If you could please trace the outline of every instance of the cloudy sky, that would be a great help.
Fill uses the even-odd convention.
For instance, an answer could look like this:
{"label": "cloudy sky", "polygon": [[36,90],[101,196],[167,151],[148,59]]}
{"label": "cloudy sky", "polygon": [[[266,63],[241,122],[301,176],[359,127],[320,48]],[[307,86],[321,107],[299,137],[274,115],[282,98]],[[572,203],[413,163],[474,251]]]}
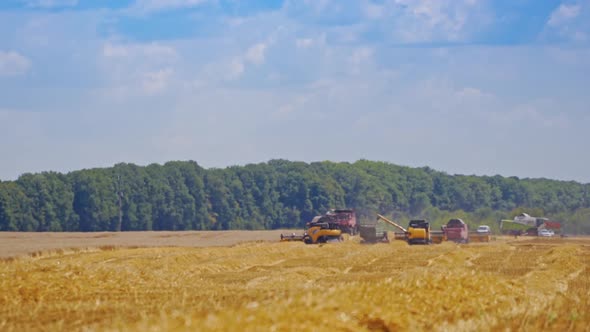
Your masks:
{"label": "cloudy sky", "polygon": [[144,165],[172,160],[194,160],[204,167],[221,167],[266,161],[277,158],[305,161],[354,161],[362,158],[412,166],[428,166],[448,173],[550,178],[590,182],[590,0],[557,1],[553,0],[358,0],[243,1],[235,0],[1,0],[0,7],[0,180],[15,180],[21,173],[52,170],[62,172],[128,162]]}

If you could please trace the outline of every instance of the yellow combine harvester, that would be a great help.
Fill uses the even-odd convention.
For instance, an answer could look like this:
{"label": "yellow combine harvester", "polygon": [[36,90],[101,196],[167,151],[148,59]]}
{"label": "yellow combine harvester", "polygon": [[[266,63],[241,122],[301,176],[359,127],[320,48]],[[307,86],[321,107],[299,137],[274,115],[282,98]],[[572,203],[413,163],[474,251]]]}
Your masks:
{"label": "yellow combine harvester", "polygon": [[307,244],[314,244],[332,242],[339,242],[343,240],[343,236],[341,230],[337,228],[331,228],[329,223],[308,223],[305,231],[303,235],[294,234],[281,234],[281,241],[302,241]]}
{"label": "yellow combine harvester", "polygon": [[429,222],[425,220],[411,220],[408,227],[407,236],[407,240],[409,244],[428,244],[432,243],[431,232]]}
{"label": "yellow combine harvester", "polygon": [[330,225],[327,223],[320,223],[316,224],[311,224],[304,235],[303,240],[306,244],[311,244],[331,242],[339,242],[343,240],[342,231],[339,229],[330,228]]}
{"label": "yellow combine harvester", "polygon": [[402,234],[396,233],[395,239],[402,239],[408,242],[408,244],[428,244],[432,243],[431,232],[429,222],[425,220],[411,220],[407,229],[400,225],[394,222],[379,214],[377,214],[377,219],[385,222],[397,228],[403,232]]}

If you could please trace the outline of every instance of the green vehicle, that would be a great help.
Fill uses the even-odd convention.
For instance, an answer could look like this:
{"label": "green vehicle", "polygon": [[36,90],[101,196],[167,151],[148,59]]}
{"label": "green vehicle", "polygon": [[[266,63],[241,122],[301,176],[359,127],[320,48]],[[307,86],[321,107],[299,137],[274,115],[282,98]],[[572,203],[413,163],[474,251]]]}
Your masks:
{"label": "green vehicle", "polygon": [[512,220],[501,220],[500,227],[501,230],[503,234],[520,235],[527,233],[533,228],[536,232],[536,227],[532,227],[529,225],[516,222]]}
{"label": "green vehicle", "polygon": [[520,235],[533,235],[535,236],[539,235],[539,231],[542,229],[549,229],[557,231],[560,231],[561,227],[561,223],[556,221],[551,221],[547,218],[543,218],[533,217],[525,213],[522,213],[514,218],[514,220],[501,220],[500,224],[500,228],[503,234]]}

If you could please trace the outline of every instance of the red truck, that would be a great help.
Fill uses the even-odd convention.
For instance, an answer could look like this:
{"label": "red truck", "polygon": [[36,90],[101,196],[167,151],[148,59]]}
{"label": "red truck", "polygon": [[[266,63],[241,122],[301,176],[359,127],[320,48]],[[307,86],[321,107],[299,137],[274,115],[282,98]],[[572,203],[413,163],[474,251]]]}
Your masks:
{"label": "red truck", "polygon": [[469,243],[469,232],[468,227],[466,223],[460,219],[452,219],[444,226],[442,226],[442,230],[444,235],[448,241],[453,241],[459,243]]}
{"label": "red truck", "polygon": [[340,229],[343,233],[347,233],[351,235],[354,235],[358,233],[358,227],[356,219],[356,212],[352,209],[332,209],[322,216],[318,216],[314,217],[311,223],[327,223],[331,225],[331,227]]}

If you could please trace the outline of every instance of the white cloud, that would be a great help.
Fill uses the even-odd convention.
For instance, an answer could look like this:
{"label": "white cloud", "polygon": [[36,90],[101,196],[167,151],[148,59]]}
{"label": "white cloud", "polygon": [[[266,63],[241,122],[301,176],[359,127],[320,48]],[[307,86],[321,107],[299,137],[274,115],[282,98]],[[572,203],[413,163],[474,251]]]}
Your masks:
{"label": "white cloud", "polygon": [[372,57],[374,52],[373,49],[366,47],[361,47],[359,48],[354,50],[351,56],[350,55],[350,60],[353,64],[358,65],[370,60]]}
{"label": "white cloud", "polygon": [[210,0],[137,0],[131,8],[133,10],[145,13],[167,10],[174,9],[189,8],[198,6],[204,4]]}
{"label": "white cloud", "polygon": [[464,0],[391,0],[379,5],[365,2],[362,8],[364,16],[378,23],[377,28],[390,35],[394,42],[401,43],[418,43],[436,41],[449,41],[453,42],[466,40],[491,23],[493,14],[492,10],[488,8],[486,1]]}
{"label": "white cloud", "polygon": [[264,63],[265,59],[265,50],[266,52],[267,45],[263,43],[259,43],[255,45],[254,45],[249,48],[244,56],[244,60],[254,64],[260,65],[260,64]]}
{"label": "white cloud", "polygon": [[195,73],[197,84],[195,85],[193,80],[190,85],[195,90],[201,90],[206,87],[216,86],[221,85],[225,82],[238,80],[243,75],[246,70],[246,64],[241,56],[237,56],[233,57],[226,57],[218,61],[214,61],[203,65],[199,72]]}
{"label": "white cloud", "polygon": [[557,9],[553,11],[547,23],[548,25],[553,27],[558,26],[577,17],[580,13],[581,5],[573,5],[561,4]]}
{"label": "white cloud", "polygon": [[172,76],[174,72],[171,68],[167,68],[149,72],[143,74],[142,87],[144,92],[151,95],[155,94],[162,91],[166,89]]}
{"label": "white cloud", "polygon": [[99,62],[101,66],[100,74],[104,76],[109,85],[105,87],[106,94],[111,98],[121,100],[142,95],[155,95],[165,91],[171,84],[175,83],[175,76],[176,70],[181,63],[179,55],[175,47],[158,43],[118,43],[107,42],[102,45]]}
{"label": "white cloud", "polygon": [[362,9],[366,17],[370,19],[379,19],[385,16],[385,6],[374,4],[370,2],[366,1],[363,4],[363,5]]}
{"label": "white cloud", "polygon": [[465,87],[455,92],[456,96],[460,99],[464,100],[469,99],[488,98],[492,96],[488,93],[483,92],[479,89],[471,87]]}
{"label": "white cloud", "polygon": [[66,7],[72,7],[77,5],[78,4],[78,0],[28,0],[27,2],[27,6],[35,8],[45,8]]}
{"label": "white cloud", "polygon": [[248,48],[243,54],[221,62],[210,64],[205,68],[206,76],[209,76],[213,80],[221,74],[222,78],[227,81],[231,81],[239,79],[245,72],[248,64],[261,65],[265,62],[266,57],[267,43],[257,43]]}
{"label": "white cloud", "polygon": [[442,37],[448,40],[453,41],[460,40],[464,38],[463,34],[466,33],[464,28],[467,21],[467,17],[470,11],[468,8],[472,6],[471,2],[428,0],[424,1],[406,0],[396,0],[398,4],[406,7],[405,13],[409,21],[408,30],[402,29],[400,35],[409,41],[416,40],[420,41],[429,40],[439,33],[445,34]]}
{"label": "white cloud", "polygon": [[546,24],[546,28],[541,34],[542,38],[554,41],[568,41],[578,43],[583,43],[590,40],[590,1],[581,0],[573,3],[560,5],[559,7],[552,12]]}
{"label": "white cloud", "polygon": [[299,48],[306,48],[310,47],[313,43],[313,39],[309,38],[299,38],[301,39],[296,39],[296,47]]}
{"label": "white cloud", "polygon": [[126,57],[130,55],[129,49],[130,48],[125,46],[119,45],[113,45],[109,43],[108,43],[103,46],[103,56],[108,57]]}
{"label": "white cloud", "polygon": [[396,0],[374,1],[370,0],[354,1],[293,1],[285,1],[282,12],[288,17],[304,23],[310,22],[319,22],[323,24],[324,30],[331,31],[340,30],[348,35],[343,41],[348,42],[355,42],[363,36],[374,33],[385,38],[388,42],[401,43],[423,43],[440,41],[449,42],[460,42],[467,41],[490,26],[494,19],[494,11],[489,0]]}
{"label": "white cloud", "polygon": [[326,33],[319,33],[321,34],[316,34],[316,36],[314,37],[298,38],[295,39],[295,46],[299,49],[305,49],[313,47],[313,46],[317,46],[322,47],[326,45]]}
{"label": "white cloud", "polygon": [[[279,157],[303,159],[384,158],[383,149],[395,151],[395,162],[412,165],[423,164],[449,171],[463,170],[480,173],[487,170],[459,156],[470,154],[473,146],[480,146],[482,152],[473,159],[511,147],[511,142],[503,146],[500,133],[515,131],[524,120],[534,129],[553,128],[552,137],[567,137],[573,130],[562,130],[564,116],[584,142],[588,142],[588,133],[576,118],[569,118],[568,99],[576,100],[582,110],[588,104],[583,89],[588,80],[583,74],[588,67],[587,49],[574,48],[570,65],[566,66],[553,58],[548,59],[538,47],[525,52],[503,47],[483,48],[475,44],[445,49],[391,47],[392,38],[408,30],[407,41],[447,41],[452,37],[469,39],[470,6],[481,7],[478,3],[441,1],[440,6],[431,1],[417,2],[404,1],[406,7],[389,0],[374,9],[371,22],[344,24],[310,24],[286,17],[280,12],[250,16],[237,28],[226,25],[211,36],[151,43],[121,42],[135,38],[122,36],[105,42],[99,35],[89,42],[83,42],[87,36],[92,39],[95,29],[75,30],[72,24],[60,30],[77,32],[78,39],[52,37],[41,55],[52,53],[50,47],[73,51],[87,47],[83,62],[55,61],[55,73],[73,71],[81,73],[75,93],[96,82],[105,93],[70,102],[71,88],[54,95],[49,87],[39,89],[52,97],[43,97],[39,91],[8,82],[0,91],[0,99],[6,107],[26,108],[30,103],[35,110],[64,109],[71,113],[84,108],[91,119],[82,125],[70,115],[63,117],[62,137],[46,122],[40,121],[41,130],[21,131],[39,133],[31,143],[31,156],[44,152],[38,145],[44,136],[51,145],[74,141],[65,126],[96,131],[95,138],[87,138],[97,150],[83,166],[99,165],[114,159],[108,150],[116,148],[124,162],[161,162],[171,159],[198,159],[199,163],[220,166]],[[37,164],[42,171],[50,161],[35,156],[30,162],[16,157],[11,169],[21,170]],[[555,97],[556,107],[527,106],[527,101],[545,95]],[[104,109],[121,116],[120,128],[111,132],[113,121],[101,120]],[[78,167],[81,153],[74,160],[53,156],[60,169]],[[359,130],[322,135],[327,124],[334,127],[359,126]],[[487,166],[495,172],[514,173],[510,167],[492,163]],[[53,85],[63,85],[62,77],[52,75],[39,77]],[[381,34],[392,33],[384,41],[378,33],[367,42],[371,23]],[[35,56],[34,69],[52,64],[43,57]],[[152,145],[169,134],[170,141],[163,140],[161,153],[154,153]],[[275,38],[264,38],[279,24],[285,27]],[[206,140],[216,132],[229,133],[223,140]],[[48,107],[47,100],[64,100],[63,107]],[[166,122],[175,115],[178,124],[166,130]],[[74,143],[67,143],[63,151],[83,151],[88,147],[71,149]],[[21,119],[4,117],[0,127]],[[0,137],[7,141],[12,135],[0,129]],[[414,142],[417,131],[425,134],[423,139]],[[58,24],[56,17],[41,30]],[[427,83],[433,76],[441,82]],[[31,49],[14,45],[14,50]],[[7,102],[4,96],[17,95]],[[247,144],[256,147],[250,153]],[[554,116],[560,110],[564,115]]]}
{"label": "white cloud", "polygon": [[173,60],[177,58],[178,54],[174,48],[156,43],[142,44],[118,44],[104,43],[102,53],[104,57],[111,58],[143,57],[148,57],[153,59],[168,60]]}
{"label": "white cloud", "polygon": [[307,8],[313,12],[313,13],[318,14],[323,12],[329,8],[332,9],[334,2],[330,0],[302,0],[304,1],[296,0],[289,0],[284,2],[283,7],[288,9],[291,8],[298,8],[302,7]]}
{"label": "white cloud", "polygon": [[5,52],[0,50],[0,76],[14,76],[21,75],[29,71],[31,64],[30,60],[17,52],[11,51]]}
{"label": "white cloud", "polygon": [[245,69],[244,63],[239,59],[234,59],[229,65],[226,77],[226,79],[230,80],[234,80],[238,78],[244,73]]}

